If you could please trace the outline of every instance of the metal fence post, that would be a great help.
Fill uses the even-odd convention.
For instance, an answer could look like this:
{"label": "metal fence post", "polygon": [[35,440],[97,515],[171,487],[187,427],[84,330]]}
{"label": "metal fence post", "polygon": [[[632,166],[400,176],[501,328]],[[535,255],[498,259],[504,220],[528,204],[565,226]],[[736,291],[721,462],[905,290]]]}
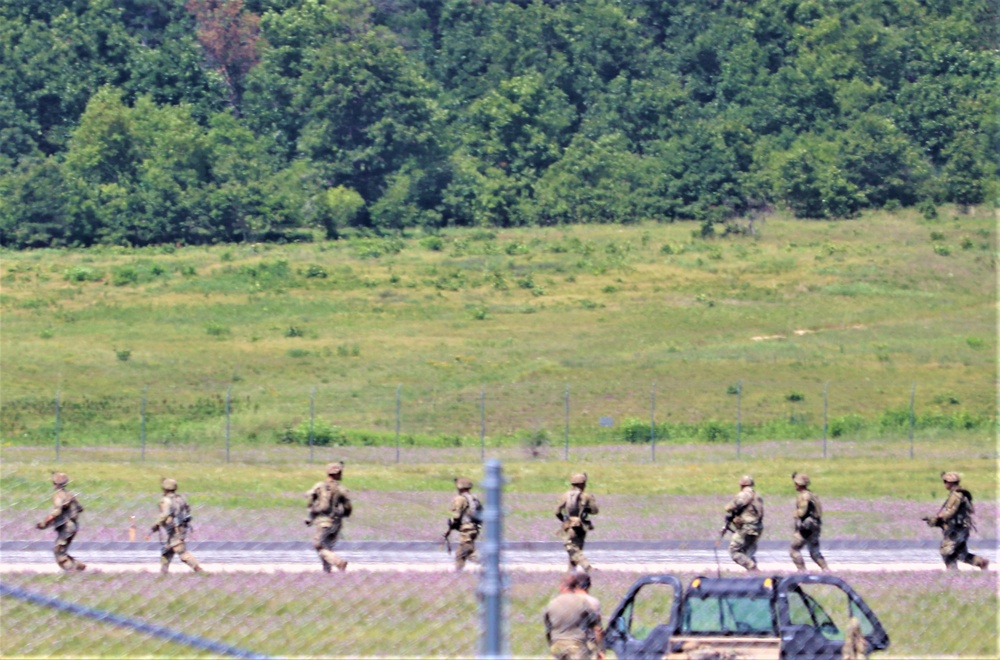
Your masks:
{"label": "metal fence post", "polygon": [[396,446],[395,459],[396,463],[400,463],[400,439],[401,417],[401,385],[398,385],[396,391]]}
{"label": "metal fence post", "polygon": [[739,380],[737,386],[737,412],[736,435],[736,442],[737,456],[741,456],[741,409],[742,387],[742,380]]}
{"label": "metal fence post", "polygon": [[650,430],[651,454],[652,462],[656,462],[656,447],[655,424],[655,404],[656,382],[654,380],[651,391],[651,421]]}
{"label": "metal fence post", "polygon": [[914,457],[914,440],[915,418],[915,396],[916,384],[914,383],[911,389],[909,424],[909,441],[910,445],[909,452],[909,456],[912,460]]}
{"label": "metal fence post", "polygon": [[141,460],[144,461],[146,454],[146,413],[147,399],[148,385],[143,388],[140,413],[141,421]]}
{"label": "metal fence post", "polygon": [[485,386],[481,390],[480,408],[481,416],[481,431],[480,435],[481,443],[481,460],[485,460]]}
{"label": "metal fence post", "polygon": [[226,447],[226,462],[230,463],[230,445],[231,423],[231,395],[232,385],[230,384],[227,389],[225,413],[226,413],[225,439]]}
{"label": "metal fence post", "polygon": [[569,425],[570,403],[570,388],[567,384],[565,392],[565,437],[564,460],[568,461],[569,447]]}
{"label": "metal fence post", "polygon": [[309,438],[309,462],[312,463],[314,459],[315,433],[315,400],[316,388],[314,385],[311,389],[310,398],[310,415]]}
{"label": "metal fence post", "polygon": [[54,430],[55,438],[55,458],[57,462],[60,458],[60,416],[61,412],[60,401],[60,396],[61,390],[57,388],[54,405],[55,407],[55,426]]}
{"label": "metal fence post", "polygon": [[823,400],[824,402],[823,406],[824,413],[823,420],[823,458],[827,458],[827,445],[828,423],[828,387],[829,383],[828,382],[824,384]]}
{"label": "metal fence post", "polygon": [[503,478],[501,461],[492,459],[485,464],[485,478],[483,485],[486,500],[483,514],[484,528],[484,539],[482,547],[482,571],[479,588],[479,593],[482,610],[482,637],[480,658],[493,660],[509,657],[509,648],[506,640],[504,596],[505,588],[501,557],[503,522],[502,496]]}

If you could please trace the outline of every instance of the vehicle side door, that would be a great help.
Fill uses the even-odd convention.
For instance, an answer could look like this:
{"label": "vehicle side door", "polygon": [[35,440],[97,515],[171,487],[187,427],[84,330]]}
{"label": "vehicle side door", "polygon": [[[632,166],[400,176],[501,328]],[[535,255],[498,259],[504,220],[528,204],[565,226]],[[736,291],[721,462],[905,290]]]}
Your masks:
{"label": "vehicle side door", "polygon": [[826,658],[840,660],[845,642],[850,619],[857,619],[869,652],[888,648],[889,636],[876,616],[860,596],[840,578],[827,575],[791,575],[779,582],[776,606],[780,632],[782,639],[782,658]]}
{"label": "vehicle side door", "polygon": [[674,635],[679,619],[679,611],[682,593],[681,583],[676,577],[669,575],[654,575],[644,577],[634,583],[625,596],[612,613],[606,628],[605,637],[606,646],[621,659],[649,660],[662,658],[669,650],[670,638]]}

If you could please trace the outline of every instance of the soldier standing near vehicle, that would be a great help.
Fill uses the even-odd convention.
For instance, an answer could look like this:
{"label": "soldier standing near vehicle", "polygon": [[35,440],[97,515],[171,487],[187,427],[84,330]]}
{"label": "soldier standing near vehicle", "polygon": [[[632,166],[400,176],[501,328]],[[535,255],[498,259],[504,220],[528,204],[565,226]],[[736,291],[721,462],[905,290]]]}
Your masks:
{"label": "soldier standing near vehicle", "polygon": [[331,572],[333,566],[344,572],[348,563],[333,552],[333,548],[338,538],[343,519],[351,516],[352,506],[348,490],[341,485],[344,462],[329,463],[326,468],[327,480],[318,483],[306,494],[309,501],[309,515],[304,521],[307,526],[314,525],[316,529],[313,540],[313,544],[322,562],[324,572]]}
{"label": "soldier standing near vehicle", "polygon": [[602,651],[589,649],[587,645],[588,635],[601,640],[601,623],[599,614],[593,608],[586,595],[577,593],[577,574],[570,573],[563,576],[560,583],[559,593],[546,607],[543,614],[546,636],[550,652],[555,660],[582,660],[603,659],[604,655]]}
{"label": "soldier standing near vehicle", "polygon": [[192,518],[189,505],[183,495],[177,492],[178,486],[177,481],[171,478],[165,478],[161,481],[162,497],[159,503],[160,514],[156,521],[151,528],[151,533],[158,533],[161,528],[166,531],[166,539],[161,539],[162,545],[160,563],[160,571],[163,575],[168,573],[170,564],[175,554],[186,564],[196,572],[203,571],[196,558],[187,550],[185,542],[187,534],[191,526]]}
{"label": "soldier standing near vehicle", "polygon": [[569,557],[569,571],[577,570],[590,571],[591,565],[583,553],[587,531],[594,529],[589,517],[599,513],[596,498],[591,494],[585,492],[587,477],[586,473],[573,474],[570,480],[572,488],[562,495],[555,511],[556,517],[563,523],[559,533],[562,538]]}
{"label": "soldier standing near vehicle", "polygon": [[748,475],[744,475],[739,482],[741,490],[725,508],[726,514],[724,532],[731,529],[734,533],[729,546],[730,555],[734,562],[755,573],[758,569],[755,557],[758,542],[763,530],[764,511],[762,498],[754,491],[754,479]]}
{"label": "soldier standing near vehicle", "polygon": [[603,622],[600,601],[589,593],[591,586],[591,579],[588,573],[578,573],[575,575],[576,583],[575,592],[583,596],[597,615],[598,625],[587,630],[587,634],[586,645],[592,657],[603,657],[604,651],[604,639]]}
{"label": "soldier standing near vehicle", "polygon": [[948,498],[935,516],[922,518],[930,527],[942,527],[943,538],[940,547],[940,553],[948,570],[957,570],[959,561],[970,564],[984,570],[988,570],[989,562],[987,558],[973,554],[968,550],[967,543],[971,529],[975,528],[972,519],[974,512],[972,493],[960,487],[960,475],[955,472],[942,472],[941,477],[945,487],[949,492]]}
{"label": "soldier standing near vehicle", "polygon": [[478,497],[471,493],[472,481],[466,478],[456,478],[454,482],[458,493],[452,500],[450,507],[450,515],[448,523],[448,529],[445,538],[453,531],[459,531],[459,545],[455,557],[455,566],[457,571],[463,571],[467,560],[478,564],[479,560],[474,543],[481,531],[483,507]]}
{"label": "soldier standing near vehicle", "polygon": [[808,547],[809,553],[813,561],[824,571],[828,570],[828,565],[821,552],[819,542],[822,523],[822,506],[817,496],[809,489],[810,479],[807,474],[797,473],[792,473],[792,480],[797,492],[796,499],[796,509],[793,515],[794,523],[794,533],[791,545],[790,556],[798,571],[806,571],[805,563],[801,553],[802,547]]}
{"label": "soldier standing near vehicle", "polygon": [[66,490],[69,480],[67,475],[61,472],[57,472],[52,474],[52,483],[54,488],[53,499],[53,508],[46,518],[35,525],[39,529],[45,529],[54,524],[57,536],[54,548],[54,554],[57,564],[65,571],[76,570],[81,571],[86,568],[86,564],[77,560],[67,552],[78,530],[77,520],[80,514],[84,510],[73,493]]}

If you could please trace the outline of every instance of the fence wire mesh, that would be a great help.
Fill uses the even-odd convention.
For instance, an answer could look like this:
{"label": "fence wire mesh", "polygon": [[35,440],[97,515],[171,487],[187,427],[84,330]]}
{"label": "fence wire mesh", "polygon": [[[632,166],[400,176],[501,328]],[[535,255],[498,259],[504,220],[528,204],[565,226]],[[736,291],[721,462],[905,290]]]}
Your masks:
{"label": "fence wire mesh", "polygon": [[[89,566],[83,572],[60,572],[52,556],[55,531],[34,528],[51,508],[50,473],[57,463],[12,458],[5,448],[0,473],[0,574],[5,590],[0,596],[0,654],[7,657],[217,657],[223,654],[278,657],[472,657],[482,655],[484,572],[478,565],[458,573],[443,543],[451,473],[449,466],[400,466],[405,487],[382,462],[347,462],[345,481],[355,505],[335,549],[349,563],[347,572],[324,573],[311,543],[313,530],[303,525],[306,490],[323,475],[321,466],[305,462],[169,463],[149,457],[146,463],[72,460],[57,464],[70,475],[70,487],[85,508],[69,553]],[[919,523],[920,516],[934,515],[937,504],[900,498],[824,495],[823,547],[833,574],[847,581],[875,611],[893,640],[884,657],[997,657],[997,583],[995,571],[945,570],[938,552],[941,531]],[[714,495],[616,493],[608,481],[618,472],[632,477],[641,466],[621,461],[593,473],[590,488],[602,505],[585,551],[594,565],[592,594],[603,603],[604,624],[636,578],[652,573],[673,573],[685,585],[699,575],[743,576],[745,571],[730,560],[725,544],[714,546],[726,498]],[[552,512],[562,485],[554,483],[552,492],[527,491],[511,483],[503,499],[503,630],[511,657],[547,657],[541,611],[554,596],[568,560]],[[162,476],[175,476],[194,513],[187,546],[207,571],[196,574],[175,558],[168,576],[159,575],[160,544],[149,529],[156,517]],[[786,575],[795,572],[788,554],[794,494],[771,483],[759,483],[767,502],[767,521],[756,559],[765,575]],[[977,493],[975,523],[968,548],[991,561],[996,561],[997,502],[988,490]],[[545,460],[526,464],[520,474],[549,465]],[[33,594],[34,600],[12,595],[10,588]],[[995,476],[984,475],[972,483],[995,483]],[[939,487],[931,495],[941,501],[945,493]],[[45,598],[73,607],[61,609]]]}

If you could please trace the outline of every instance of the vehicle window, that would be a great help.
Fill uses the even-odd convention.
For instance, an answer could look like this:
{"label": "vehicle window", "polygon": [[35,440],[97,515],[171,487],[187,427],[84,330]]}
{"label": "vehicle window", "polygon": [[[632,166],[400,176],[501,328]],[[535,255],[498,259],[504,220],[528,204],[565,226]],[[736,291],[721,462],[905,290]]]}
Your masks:
{"label": "vehicle window", "polygon": [[815,626],[811,611],[803,595],[798,591],[791,591],[788,593],[789,619],[791,624],[796,625],[802,625]]}
{"label": "vehicle window", "polygon": [[[839,586],[830,584],[801,584],[802,599],[812,614],[813,620],[810,624],[816,628],[826,639],[843,642],[848,620],[852,615],[856,615],[848,595]],[[872,628],[871,624],[865,619],[862,624],[863,630],[866,622],[869,632]]]}
{"label": "vehicle window", "polygon": [[669,623],[672,609],[676,594],[672,584],[651,583],[643,586],[636,594],[626,611],[629,622],[629,635],[636,640],[644,640],[655,627]]}
{"label": "vehicle window", "polygon": [[850,612],[851,616],[855,617],[860,621],[861,627],[861,632],[863,636],[868,636],[872,634],[875,629],[873,624],[867,615],[852,600],[850,603]]}
{"label": "vehicle window", "polygon": [[770,602],[768,598],[733,597],[713,597],[704,598],[692,597],[687,600],[682,625],[682,632],[689,634],[772,634],[774,629],[771,612]]}

